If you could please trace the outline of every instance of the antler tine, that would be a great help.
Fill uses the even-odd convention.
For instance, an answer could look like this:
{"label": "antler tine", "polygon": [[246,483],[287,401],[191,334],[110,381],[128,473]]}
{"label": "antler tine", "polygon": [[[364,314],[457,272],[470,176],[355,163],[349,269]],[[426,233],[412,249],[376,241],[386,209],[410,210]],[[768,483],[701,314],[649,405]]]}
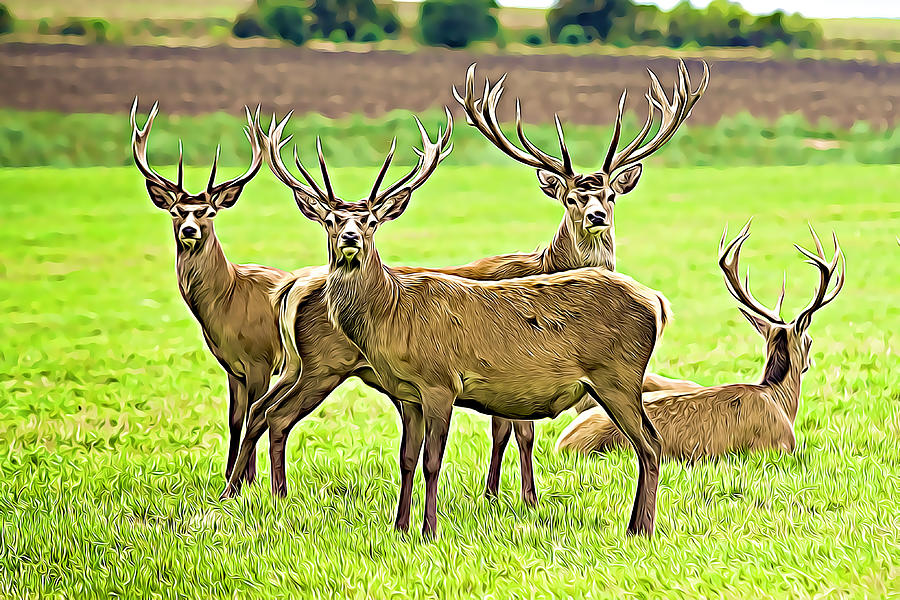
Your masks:
{"label": "antler tine", "polygon": [[[213,161],[209,178],[207,186],[207,191],[211,192],[213,188],[217,167],[217,163],[220,155],[220,144],[217,144],[215,156]],[[248,130],[248,137],[250,134]]]}
{"label": "antler tine", "polygon": [[183,179],[184,175],[183,164],[183,148],[182,141],[180,138],[178,143],[179,147],[179,157],[177,173],[177,179],[176,184],[179,189],[183,189]]}
{"label": "antler tine", "polygon": [[[842,288],[845,280],[845,258],[837,240],[836,234],[833,233],[834,254],[830,261],[826,258],[820,240],[810,225],[810,230],[817,248],[818,256],[796,244],[796,248],[810,260],[805,261],[816,267],[819,272],[820,278],[814,298],[807,307],[803,309],[797,319],[799,321],[810,317],[816,311],[833,301]],[[827,292],[839,264],[841,268],[834,286],[831,292]]]}
{"label": "antler tine", "polygon": [[449,142],[453,124],[452,114],[445,106],[445,113],[448,119],[446,131],[439,131],[435,142],[431,142],[430,137],[418,117],[414,117],[422,139],[422,152],[414,148],[415,153],[419,156],[417,163],[406,175],[383,191],[376,194],[370,201],[370,205],[380,202],[388,198],[403,188],[408,188],[412,191],[423,185],[440,163],[449,153],[451,148]]}
{"label": "antler tine", "polygon": [[[454,86],[453,91],[454,98],[464,107],[468,123],[476,128],[496,147],[515,160],[533,168],[549,170],[565,177],[571,177],[574,173],[566,167],[568,150],[563,150],[563,160],[556,159],[540,150],[525,137],[521,124],[519,103],[517,100],[517,131],[521,143],[525,148],[524,152],[504,135],[497,120],[496,112],[503,90],[504,75],[493,85],[486,81],[485,90],[480,99],[476,98],[474,76],[477,63],[473,63],[467,71],[465,97],[461,97]],[[564,148],[563,141],[560,148]]]}
{"label": "antler tine", "polygon": [[[263,162],[263,153],[260,142],[257,137],[253,132],[255,125],[249,107],[245,105],[245,111],[248,121],[248,125],[245,129],[245,133],[251,146],[252,155],[250,164],[245,172],[239,176],[214,186],[212,185],[214,173],[211,176],[209,184],[207,189],[209,194],[217,194],[230,187],[243,186],[257,174]],[[257,107],[257,123],[259,115],[259,107]]]}
{"label": "antler tine", "polygon": [[565,142],[563,129],[558,114],[555,113],[554,116],[557,132],[560,149],[563,162],[563,169],[569,174],[574,174],[571,158]]}
{"label": "antler tine", "polygon": [[317,136],[316,144],[317,148],[317,155],[320,168],[328,196],[329,201],[333,201],[335,197],[325,161],[320,137]]}
{"label": "antler tine", "polygon": [[176,183],[162,176],[149,166],[146,154],[149,135],[153,122],[158,113],[158,101],[154,103],[149,112],[147,120],[143,128],[139,128],[137,124],[137,116],[138,100],[136,96],[131,107],[130,118],[132,129],[132,143],[133,155],[137,168],[146,179],[172,192],[184,192],[183,188],[180,183]]}
{"label": "antler tine", "polygon": [[[691,92],[689,74],[682,60],[678,63],[678,77],[673,89],[673,97],[671,103],[653,70],[648,69],[650,80],[650,89],[647,97],[650,104],[661,112],[661,120],[659,128],[649,142],[639,148],[650,128],[643,129],[637,138],[626,146],[621,152],[616,153],[612,159],[604,164],[603,172],[610,174],[619,169],[639,162],[658,150],[671,139],[689,115],[691,109],[707,89],[709,73],[708,67],[704,61],[704,74],[697,92]],[[651,112],[647,121],[652,123],[652,107]]]}
{"label": "antler tine", "polygon": [[719,258],[718,263],[725,276],[726,287],[733,297],[750,310],[773,323],[784,323],[779,315],[766,307],[753,297],[749,287],[749,269],[743,285],[739,273],[740,253],[744,242],[750,237],[749,228],[752,221],[748,221],[746,225],[732,241],[725,247],[724,242],[727,232],[727,226],[720,242]]}
{"label": "antler tine", "polygon": [[780,316],[786,291],[786,274],[787,273],[783,272],[783,279],[781,291],[778,300],[774,309],[775,313]]}
{"label": "antler tine", "polygon": [[621,132],[622,120],[627,90],[623,90],[619,100],[613,135],[603,165],[603,172],[612,173],[612,164],[618,144]]}
{"label": "antler tine", "polygon": [[282,148],[291,140],[292,135],[282,140],[284,129],[291,116],[293,111],[290,111],[279,123],[274,114],[269,128],[266,145],[268,149],[269,164],[273,172],[280,181],[295,191],[295,201],[300,202],[300,195],[316,197],[327,202],[327,196],[318,186],[315,181],[301,163],[295,145],[293,149],[294,159],[301,173],[309,184],[307,185],[295,178],[283,162],[281,155]]}
{"label": "antler tine", "polygon": [[394,137],[392,141],[390,149],[379,172],[368,198],[368,202],[371,204],[375,199],[382,182],[392,160],[396,147],[396,137]]}
{"label": "antler tine", "polygon": [[296,144],[293,147],[293,155],[295,163],[304,178],[308,182],[310,187],[302,186],[298,188],[326,202],[329,202],[329,197],[318,185],[307,169],[305,168],[300,160]]}

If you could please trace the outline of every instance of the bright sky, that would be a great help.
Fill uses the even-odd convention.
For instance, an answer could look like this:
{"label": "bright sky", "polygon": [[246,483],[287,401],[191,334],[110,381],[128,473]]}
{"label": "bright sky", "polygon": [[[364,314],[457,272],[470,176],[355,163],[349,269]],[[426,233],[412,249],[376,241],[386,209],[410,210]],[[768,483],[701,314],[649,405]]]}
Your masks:
{"label": "bright sky", "polygon": [[[798,12],[808,17],[819,18],[866,17],[877,17],[900,18],[900,0],[740,0],[740,4],[751,13],[766,14],[781,9],[789,13]],[[553,0],[498,0],[499,5],[544,8],[553,4]],[[652,2],[641,0],[641,3],[652,3],[668,10],[680,0],[658,0]],[[702,7],[709,3],[709,0],[690,0],[694,6]]]}

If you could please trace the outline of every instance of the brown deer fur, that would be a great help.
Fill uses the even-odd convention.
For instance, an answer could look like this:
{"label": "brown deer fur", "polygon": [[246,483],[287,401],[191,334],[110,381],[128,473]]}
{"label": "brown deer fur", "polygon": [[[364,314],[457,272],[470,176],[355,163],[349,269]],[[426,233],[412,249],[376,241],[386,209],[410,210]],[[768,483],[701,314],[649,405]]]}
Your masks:
{"label": "brown deer fur", "polygon": [[[404,445],[413,467],[424,436],[425,511],[423,534],[430,537],[436,533],[437,483],[452,412],[455,404],[508,419],[553,418],[589,393],[614,416],[637,450],[639,471],[637,491],[628,533],[652,535],[659,473],[657,434],[642,408],[641,389],[645,368],[669,314],[665,298],[625,276],[598,267],[494,282],[481,282],[433,272],[404,273],[382,264],[372,238],[378,226],[403,214],[413,191],[427,180],[447,151],[445,137],[432,144],[423,130],[423,149],[416,172],[380,192],[380,184],[393,152],[389,154],[368,199],[349,203],[334,196],[320,150],[319,157],[327,195],[297,162],[311,187],[294,191],[302,214],[324,226],[328,235],[329,272],[324,293],[329,319],[361,350],[383,388],[402,403]],[[396,525],[402,530],[408,527],[412,477],[404,472]]]}
{"label": "brown deer fur", "polygon": [[[588,266],[615,268],[614,211],[616,197],[633,189],[641,173],[641,164],[627,166],[617,175],[603,171],[587,175],[570,174],[565,168],[569,162],[560,128],[560,144],[565,160],[553,159],[535,148],[532,154],[511,151],[509,140],[499,138],[492,128],[497,127],[494,112],[502,94],[502,81],[487,86],[484,97],[479,100],[474,97],[474,64],[468,72],[465,98],[456,95],[471,122],[495,144],[514,158],[536,168],[543,192],[561,202],[566,212],[548,248],[530,253],[509,254],[485,258],[463,266],[427,270],[479,280],[494,280],[557,272]],[[281,308],[281,317],[286,341],[287,367],[281,379],[260,402],[252,407],[236,473],[254,452],[259,437],[269,428],[273,492],[286,495],[285,445],[288,434],[295,424],[313,410],[346,376],[357,375],[378,390],[377,381],[353,345],[330,339],[325,344],[322,339],[336,334],[317,312],[316,302],[322,302],[327,270],[310,277],[289,278],[274,297]],[[516,432],[522,470],[522,497],[526,503],[533,504],[537,501],[532,465],[534,425],[527,421],[513,423],[495,416],[492,424],[493,444],[485,495],[497,496],[503,452],[512,430]],[[706,87],[707,73],[698,91],[692,94],[686,72],[682,67],[674,101],[670,103],[655,84],[650,90],[658,106],[663,106],[665,138],[655,137],[655,148],[665,142],[688,114],[687,106],[693,104]],[[283,121],[276,131],[270,130],[268,158],[277,176],[293,188],[296,183],[281,165],[278,155]],[[645,385],[655,389],[683,382],[649,374]],[[424,269],[396,267],[399,272],[414,273]],[[604,219],[599,225],[586,217],[591,213]],[[305,381],[298,381],[302,362]],[[596,406],[595,402],[586,396],[587,406]],[[322,354],[327,354],[331,360],[323,363]],[[530,144],[522,132],[523,146]],[[234,486],[225,495],[237,492]]]}
{"label": "brown deer fur", "polygon": [[[759,384],[731,384],[675,392],[667,390],[643,394],[645,408],[661,435],[664,457],[688,461],[738,452],[768,449],[791,452],[795,444],[793,426],[798,409],[802,376],[808,368],[811,343],[807,330],[812,313],[828,302],[816,302],[791,323],[785,324],[778,315],[781,301],[774,312],[756,310],[752,299],[740,310],[766,340],[766,359],[763,376]],[[559,437],[556,449],[577,451],[586,454],[626,446],[627,442],[603,410],[596,408],[579,415]],[[817,238],[813,234],[819,255],[803,252],[825,274],[819,287],[824,292],[841,255],[836,239],[834,257],[830,263],[825,258]],[[736,275],[728,285],[738,299],[750,298],[746,286],[740,287]],[[737,238],[736,254],[749,233],[746,227]],[[843,284],[843,269],[829,298],[834,297]],[[737,273],[737,253],[732,270]]]}
{"label": "brown deer fur", "polygon": [[[229,393],[229,448],[226,466],[226,478],[230,477],[238,451],[242,429],[248,407],[267,392],[272,374],[283,361],[277,325],[277,315],[270,300],[270,293],[288,274],[276,268],[256,265],[238,265],[228,261],[216,235],[213,220],[218,211],[232,206],[237,200],[244,186],[258,171],[262,158],[261,150],[252,135],[253,160],[247,172],[238,178],[215,186],[215,162],[207,189],[199,194],[190,194],[183,187],[183,168],[179,162],[178,180],[174,183],[162,177],[150,168],[146,158],[146,143],[158,107],[154,105],[143,130],[136,123],[137,99],[132,108],[133,150],[136,164],[146,179],[148,194],[155,205],[171,214],[176,244],[176,271],[179,290],[186,304],[200,325],[207,345],[227,374]],[[251,460],[246,468],[248,481],[255,477],[255,461]]]}

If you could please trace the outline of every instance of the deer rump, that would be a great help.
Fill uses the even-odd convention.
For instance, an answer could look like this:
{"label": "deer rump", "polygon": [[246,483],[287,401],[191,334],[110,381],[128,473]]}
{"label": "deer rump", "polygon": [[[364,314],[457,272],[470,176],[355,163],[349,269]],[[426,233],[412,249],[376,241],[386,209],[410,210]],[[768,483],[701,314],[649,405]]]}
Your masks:
{"label": "deer rump", "polygon": [[382,307],[363,301],[351,283],[332,273],[325,287],[332,321],[358,346],[384,386],[400,400],[421,404],[420,387],[440,385],[455,391],[457,405],[510,419],[535,419],[555,416],[576,403],[587,391],[584,382],[589,374],[604,373],[607,385],[640,386],[646,365],[668,315],[665,298],[628,277],[599,268],[586,268],[562,273],[491,282],[474,281],[436,273],[414,273],[395,276],[393,307]]}

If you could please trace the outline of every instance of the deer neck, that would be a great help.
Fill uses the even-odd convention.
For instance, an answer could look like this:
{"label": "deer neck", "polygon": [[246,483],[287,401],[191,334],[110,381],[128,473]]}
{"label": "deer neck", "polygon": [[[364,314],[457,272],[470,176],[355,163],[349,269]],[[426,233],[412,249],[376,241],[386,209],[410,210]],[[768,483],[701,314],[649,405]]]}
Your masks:
{"label": "deer neck", "polygon": [[801,381],[802,358],[790,350],[786,334],[782,333],[767,347],[767,357],[761,386],[768,388],[776,403],[782,408],[792,423],[798,411]]}
{"label": "deer neck", "polygon": [[384,322],[396,302],[397,294],[397,285],[394,277],[388,268],[383,265],[377,252],[373,248],[361,261],[354,265],[349,265],[343,260],[336,264],[333,257],[326,284],[326,298],[330,321],[366,354],[375,324]]}
{"label": "deer neck", "polygon": [[585,233],[582,228],[576,226],[566,213],[549,247],[544,252],[543,259],[547,273],[565,271],[585,267],[600,267],[615,271],[615,249],[614,228],[610,227],[599,235],[595,236]]}
{"label": "deer neck", "polygon": [[197,319],[204,323],[215,317],[217,310],[215,305],[218,300],[229,293],[233,289],[235,277],[234,266],[228,261],[211,225],[210,232],[195,248],[189,248],[177,243],[176,267],[179,289],[185,302]]}

